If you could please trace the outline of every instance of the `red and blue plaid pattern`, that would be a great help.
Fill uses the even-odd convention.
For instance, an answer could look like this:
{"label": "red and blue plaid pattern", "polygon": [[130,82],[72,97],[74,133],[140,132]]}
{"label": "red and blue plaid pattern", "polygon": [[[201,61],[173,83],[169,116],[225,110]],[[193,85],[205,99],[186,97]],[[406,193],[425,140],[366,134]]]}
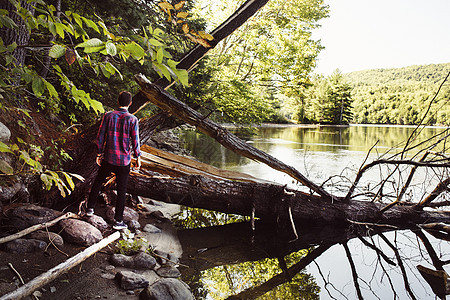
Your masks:
{"label": "red and blue plaid pattern", "polygon": [[117,110],[109,112],[104,115],[97,137],[98,154],[103,154],[103,158],[109,163],[116,166],[125,166],[131,163],[131,151],[134,152],[135,157],[139,157],[141,155],[140,151],[139,132],[138,120],[135,116],[131,114],[125,109],[120,108]]}

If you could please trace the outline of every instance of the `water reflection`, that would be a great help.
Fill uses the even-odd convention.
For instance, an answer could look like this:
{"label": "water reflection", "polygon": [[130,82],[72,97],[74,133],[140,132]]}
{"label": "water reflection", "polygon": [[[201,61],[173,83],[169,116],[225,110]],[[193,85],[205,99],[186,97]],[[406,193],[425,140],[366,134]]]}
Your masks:
{"label": "water reflection", "polygon": [[[233,224],[181,230],[179,234],[184,253],[182,263],[189,266],[183,273],[183,280],[189,283],[197,299],[433,299],[437,293],[441,298],[445,297],[446,278],[436,275],[448,262],[450,251],[448,243],[434,238],[420,228],[397,230],[393,228],[370,228],[363,226],[354,226],[342,228],[331,227],[309,228],[305,226],[298,226],[298,240],[289,229],[283,229],[273,224],[257,223],[256,230],[252,231],[249,223],[242,222]],[[432,275],[434,279],[429,282],[420,274],[418,267]]]}
{"label": "water reflection", "polygon": [[[280,229],[277,224],[259,223],[254,233],[248,223],[214,226],[211,221],[229,217],[215,217],[208,217],[208,227],[181,230],[179,235],[185,252],[184,263],[190,266],[183,274],[183,279],[189,281],[198,299],[399,299],[424,299],[445,298],[447,279],[442,277],[449,262],[450,246],[448,242],[437,238],[420,228],[391,228],[356,225],[346,228],[311,228],[306,224],[296,226],[299,238],[295,239],[291,229]],[[410,135],[415,129],[411,127],[352,126],[348,127],[289,127],[259,128],[258,135],[244,138],[247,142],[294,167],[319,185],[335,174],[348,181],[330,182],[330,188],[341,187],[343,191],[347,191],[361,165],[382,157],[389,157],[403,150]],[[264,165],[241,157],[226,149],[210,138],[192,131],[183,133],[187,148],[197,159],[221,168],[244,172],[260,178],[290,185],[296,185],[291,178]],[[407,178],[400,173],[409,174],[406,166],[394,170],[380,168],[368,171],[359,185],[369,190],[388,174],[397,181],[386,181],[391,185],[383,187],[383,194],[387,201],[394,199]],[[421,174],[418,170],[404,201],[418,201],[429,193],[429,189],[436,186],[434,181],[441,176],[435,171]],[[426,128],[412,143],[420,146],[405,154],[410,156],[434,143],[447,132],[447,128]],[[370,200],[370,195],[362,190],[362,195]],[[199,214],[205,217],[205,211]],[[240,218],[231,217],[234,221]],[[434,151],[442,150],[434,147]]]}

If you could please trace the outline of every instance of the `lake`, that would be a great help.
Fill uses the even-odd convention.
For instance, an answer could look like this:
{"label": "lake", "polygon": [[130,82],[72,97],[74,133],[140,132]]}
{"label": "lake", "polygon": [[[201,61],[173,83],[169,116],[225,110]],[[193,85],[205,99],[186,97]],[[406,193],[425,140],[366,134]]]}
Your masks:
{"label": "lake", "polygon": [[[435,299],[436,294],[420,272],[418,265],[434,270],[437,263],[445,267],[450,254],[450,247],[448,242],[435,238],[424,230],[395,230],[391,228],[369,229],[363,225],[345,229],[325,228],[297,228],[299,237],[296,241],[283,239],[283,232],[279,232],[272,226],[258,223],[256,230],[252,231],[244,218],[197,210],[187,210],[180,217],[180,223],[187,228],[179,232],[186,255],[185,262],[191,267],[184,273],[183,280],[189,283],[199,299],[298,299]],[[379,159],[404,159],[423,155],[422,149],[434,145],[448,133],[446,128],[421,128],[420,133],[407,143],[409,137],[416,131],[415,127],[385,126],[265,126],[257,129],[255,135],[242,135],[246,142],[297,169],[316,184],[321,184],[334,194],[344,194],[353,181],[361,165]],[[199,160],[221,168],[248,173],[256,177],[288,185],[301,191],[306,189],[288,176],[263,164],[238,156],[203,134],[187,130],[181,134],[186,149]],[[409,172],[408,165],[397,169],[389,166],[374,168],[364,174],[357,190],[363,199],[371,201],[381,179],[387,182],[383,188],[383,194],[389,203],[389,196],[397,195]],[[426,172],[419,169],[405,196],[405,201],[418,201],[435,187],[441,174],[447,171]],[[442,144],[438,144],[431,150],[442,151]],[[287,267],[289,276],[279,276]]]}

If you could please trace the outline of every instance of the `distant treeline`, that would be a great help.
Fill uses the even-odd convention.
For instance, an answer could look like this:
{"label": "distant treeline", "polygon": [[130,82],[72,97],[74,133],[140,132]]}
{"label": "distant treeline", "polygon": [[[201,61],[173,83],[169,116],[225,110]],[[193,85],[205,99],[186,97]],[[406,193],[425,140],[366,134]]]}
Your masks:
{"label": "distant treeline", "polygon": [[[432,101],[440,86],[450,71],[450,63],[446,63],[390,69],[375,69],[344,74],[345,79],[351,87],[353,123],[390,124],[415,124],[440,125],[450,125],[450,81],[445,82],[437,97]],[[433,102],[429,111],[427,111],[431,101]]]}

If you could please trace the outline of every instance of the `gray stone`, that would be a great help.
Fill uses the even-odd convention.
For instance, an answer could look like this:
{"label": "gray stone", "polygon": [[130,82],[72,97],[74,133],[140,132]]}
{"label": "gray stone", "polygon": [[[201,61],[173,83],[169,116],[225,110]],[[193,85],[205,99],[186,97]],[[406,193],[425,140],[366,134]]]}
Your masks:
{"label": "gray stone", "polygon": [[135,265],[134,259],[133,257],[121,254],[113,254],[110,259],[111,262],[114,266],[119,267],[134,268],[134,263]]}
{"label": "gray stone", "polygon": [[187,285],[183,282],[177,279],[169,278],[163,278],[156,282],[142,291],[140,295],[140,299],[145,300],[195,300]]}
{"label": "gray stone", "polygon": [[144,252],[140,252],[133,257],[135,268],[142,269],[153,269],[156,265],[156,259],[152,256],[151,255]]}
{"label": "gray stone", "polygon": [[[128,224],[131,220],[139,221],[139,214],[135,211],[132,209],[128,207],[124,207],[123,221]],[[106,218],[109,223],[114,223],[115,207],[109,206],[106,212]]]}
{"label": "gray stone", "polygon": [[63,214],[62,213],[51,209],[29,204],[27,205],[24,205],[8,211],[9,220],[12,225],[20,229],[24,229],[32,226],[38,224],[44,223],[52,220]]}
{"label": "gray stone", "polygon": [[100,216],[96,215],[92,215],[94,216],[88,217],[86,218],[86,222],[87,222],[92,225],[98,229],[102,232],[106,231],[109,227],[107,222]]}
{"label": "gray stone", "polygon": [[62,235],[66,241],[78,244],[85,246],[90,246],[100,241],[103,237],[101,232],[96,228],[90,224],[81,220],[71,219],[66,219],[59,222],[60,225],[63,229]]}
{"label": "gray stone", "polygon": [[11,136],[11,132],[7,126],[5,126],[1,121],[0,124],[0,141],[4,143],[8,143]]}
{"label": "gray stone", "polygon": [[173,266],[166,265],[157,269],[156,272],[159,276],[167,278],[177,278],[181,276],[181,274],[179,270]]}
{"label": "gray stone", "polygon": [[47,245],[48,244],[43,241],[34,239],[17,239],[7,243],[4,248],[5,252],[12,253],[22,254],[26,253],[30,253],[38,251],[44,249]]}
{"label": "gray stone", "polygon": [[126,290],[130,290],[147,287],[149,283],[145,278],[145,277],[141,275],[131,271],[121,271],[116,274],[116,279],[119,283],[122,288]]}
{"label": "gray stone", "polygon": [[129,229],[135,231],[141,228],[141,226],[139,222],[135,220],[131,220],[127,223],[129,228]]}
{"label": "gray stone", "polygon": [[39,240],[44,241],[47,243],[52,243],[56,246],[61,248],[64,244],[63,238],[58,234],[53,232],[48,232],[40,230],[29,234],[30,238]]}
{"label": "gray stone", "polygon": [[143,252],[139,252],[139,253],[133,256],[129,256],[121,254],[113,254],[110,259],[112,264],[117,267],[133,268],[140,269],[153,269],[156,265],[156,259],[152,256],[148,254]]}
{"label": "gray stone", "polygon": [[144,232],[151,233],[160,233],[162,232],[161,229],[151,224],[146,224],[143,229]]}

